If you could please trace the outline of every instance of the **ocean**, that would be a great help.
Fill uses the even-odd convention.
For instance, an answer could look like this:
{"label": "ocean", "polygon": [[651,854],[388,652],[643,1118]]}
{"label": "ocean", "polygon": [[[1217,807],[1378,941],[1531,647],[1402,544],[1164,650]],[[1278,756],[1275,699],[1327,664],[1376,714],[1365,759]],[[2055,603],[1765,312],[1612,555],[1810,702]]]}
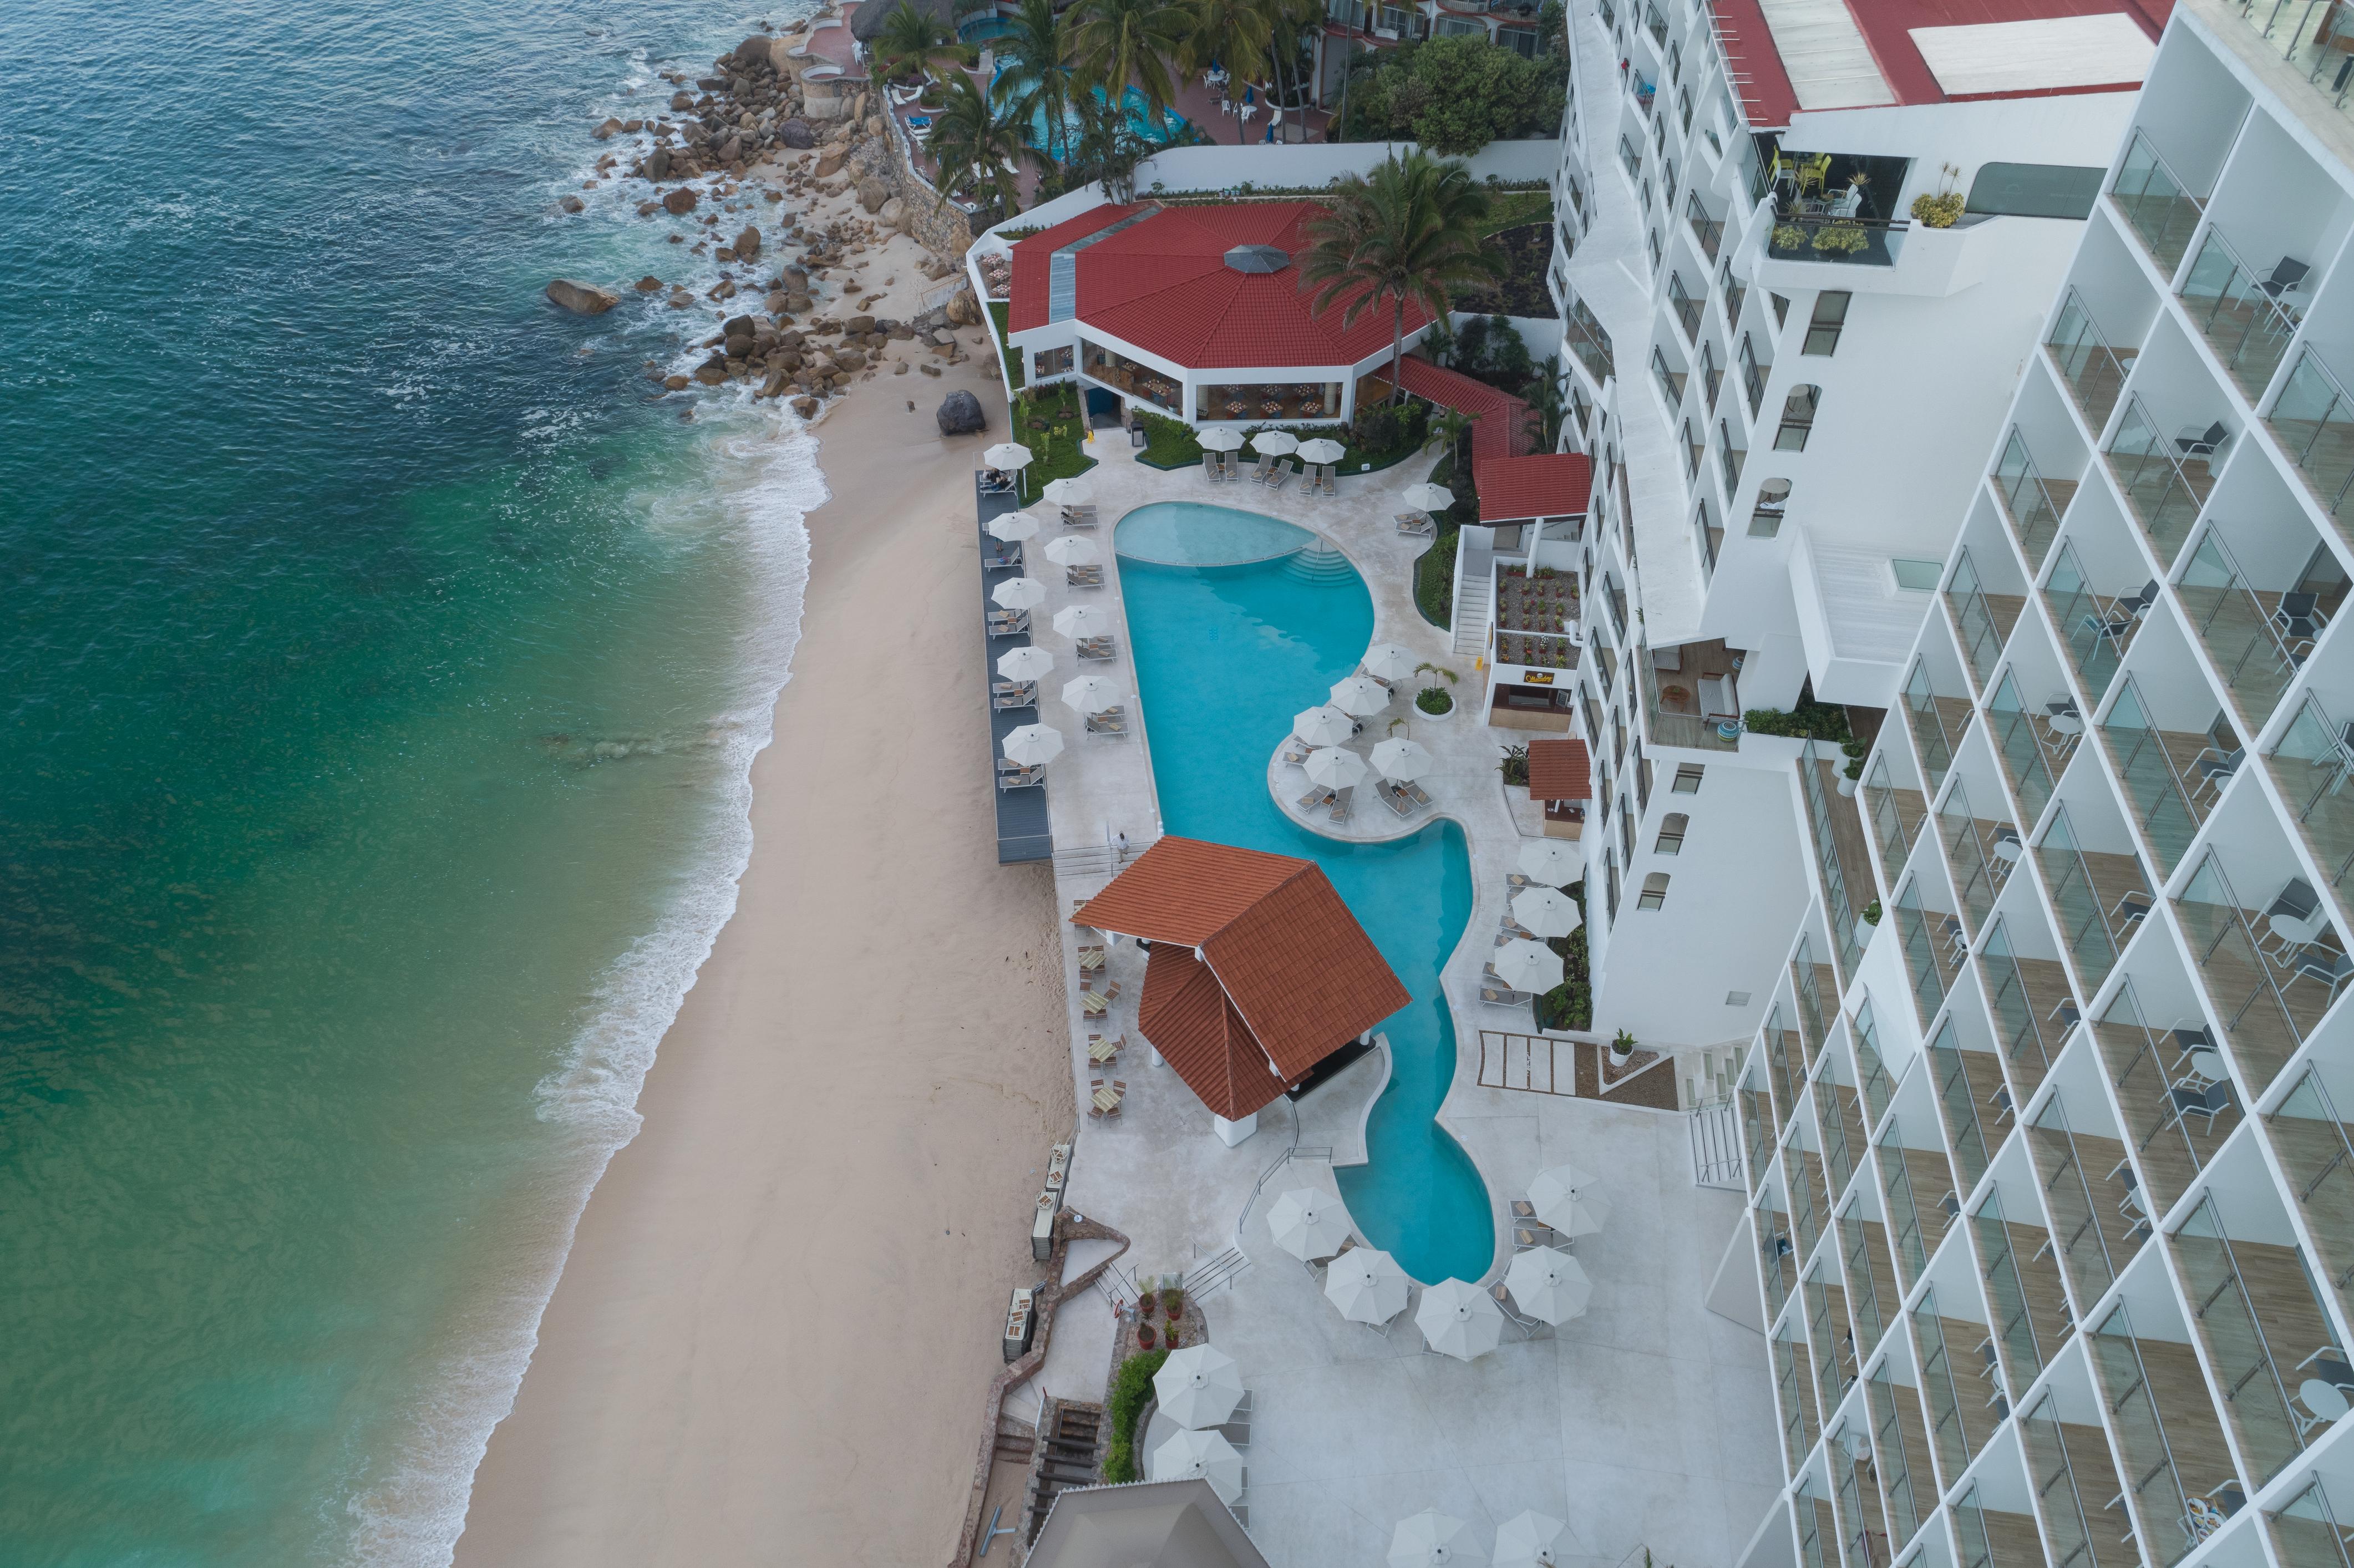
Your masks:
{"label": "ocean", "polygon": [[789,663],[808,557],[801,514],[825,495],[811,440],[779,410],[655,399],[644,367],[679,364],[714,316],[634,295],[602,318],[566,316],[541,298],[549,277],[710,282],[716,268],[632,210],[644,187],[588,190],[597,120],[652,111],[669,65],[697,73],[751,29],[796,13],[642,4],[159,5],[129,13],[80,0],[21,0],[0,16],[0,557],[8,601],[0,640],[0,1565],[430,1564],[448,1561],[478,1455],[514,1393],[579,1209],[608,1156],[635,1128],[635,1092],[663,1030],[726,914],[748,845],[747,775]]}

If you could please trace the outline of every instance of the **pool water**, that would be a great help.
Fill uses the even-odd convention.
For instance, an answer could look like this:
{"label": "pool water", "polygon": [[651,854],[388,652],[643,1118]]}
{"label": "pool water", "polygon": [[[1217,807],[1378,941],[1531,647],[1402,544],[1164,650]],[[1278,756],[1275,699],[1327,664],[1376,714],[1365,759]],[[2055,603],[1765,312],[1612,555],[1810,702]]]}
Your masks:
{"label": "pool water", "polygon": [[[1433,1119],[1452,1081],[1457,1044],[1438,976],[1467,925],[1473,903],[1467,845],[1456,823],[1436,820],[1402,842],[1347,844],[1308,831],[1280,812],[1267,790],[1267,760],[1299,711],[1323,699],[1331,684],[1354,670],[1372,637],[1374,615],[1366,585],[1337,551],[1308,549],[1315,535],[1275,519],[1209,504],[1171,502],[1131,511],[1115,530],[1122,586],[1165,832],[1317,861],[1414,999],[1382,1024],[1392,1049],[1392,1077],[1367,1126],[1369,1163],[1338,1170],[1339,1186],[1361,1233],[1419,1281],[1481,1277],[1494,1256],[1490,1198],[1468,1155]],[[1188,565],[1188,558],[1246,564]]]}
{"label": "pool water", "polygon": [[[1146,142],[1157,145],[1169,142],[1186,123],[1184,118],[1170,110],[1159,123],[1154,122],[1148,100],[1140,90],[1131,85],[1124,90],[1123,104],[1129,128]],[[1046,111],[1043,105],[1034,111],[1029,128],[1032,143],[1040,148],[1065,154],[1078,133],[1079,121],[1076,112],[1066,111],[1064,117],[1065,128],[1057,147],[1049,148]],[[1100,85],[1092,90],[1098,102],[1108,101]]]}

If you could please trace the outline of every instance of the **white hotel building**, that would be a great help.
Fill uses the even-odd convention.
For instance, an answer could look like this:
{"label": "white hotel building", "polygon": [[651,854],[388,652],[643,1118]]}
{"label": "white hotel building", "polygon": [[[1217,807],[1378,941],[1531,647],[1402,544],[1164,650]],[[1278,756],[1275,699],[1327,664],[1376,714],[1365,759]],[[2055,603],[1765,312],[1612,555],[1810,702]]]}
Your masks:
{"label": "white hotel building", "polygon": [[[2337,623],[2353,577],[2354,124],[2345,103],[2354,26],[2338,0],[2179,0],[2137,95],[2103,92],[1792,113],[1781,147],[1906,162],[1898,192],[1979,189],[1988,162],[2097,166],[2088,215],[1891,234],[1887,261],[1782,256],[1722,91],[1759,103],[1760,40],[1681,5],[1674,16],[1610,0],[1630,69],[1653,82],[1652,111],[1586,117],[1646,132],[1631,160],[1661,252],[1651,283],[1669,309],[1599,339],[1575,299],[1565,313],[1609,503],[1590,530],[1582,705],[1598,781],[1585,832],[1599,1026],[1657,1012],[1661,1040],[1723,1038],[1676,1012],[1686,991],[1756,1030],[1734,1098],[1789,1485],[1742,1558],[1744,1567],[2350,1568],[2354,1553],[2354,1022],[2342,1001],[2354,968],[2354,646]],[[1885,38],[1846,37],[1944,8],[1925,0],[1765,0],[1795,92],[1906,90]],[[1857,796],[1841,796],[1836,747],[1716,727],[1659,699],[1699,675],[1737,683],[1741,707],[1788,707],[1807,684],[1872,730]],[[1715,151],[1676,154],[1651,130],[1685,74]],[[1934,71],[2055,69],[2031,49],[1923,51]],[[2068,178],[2005,173],[2000,190],[2056,201]]]}

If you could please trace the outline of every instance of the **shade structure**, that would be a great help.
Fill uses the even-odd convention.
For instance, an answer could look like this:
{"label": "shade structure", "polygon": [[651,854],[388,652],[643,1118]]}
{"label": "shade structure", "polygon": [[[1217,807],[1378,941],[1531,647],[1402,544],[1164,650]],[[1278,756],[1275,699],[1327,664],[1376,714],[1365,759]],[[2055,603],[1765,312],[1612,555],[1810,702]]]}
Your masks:
{"label": "shade structure", "polygon": [[1331,691],[1331,705],[1353,716],[1363,717],[1378,714],[1387,707],[1391,694],[1378,683],[1366,676],[1352,675],[1334,684]]}
{"label": "shade structure", "polygon": [[1013,511],[991,519],[984,524],[985,529],[992,537],[1010,542],[1019,542],[1034,536],[1040,530],[1039,520],[1025,512]]}
{"label": "shade structure", "polygon": [[1454,500],[1452,493],[1444,487],[1431,483],[1421,483],[1407,488],[1404,493],[1402,498],[1407,505],[1427,512],[1443,511],[1452,506]]}
{"label": "shade structure", "polygon": [[1448,1278],[1425,1289],[1414,1320],[1432,1350],[1468,1361],[1494,1350],[1500,1341],[1504,1322],[1500,1308],[1480,1288],[1458,1278]]}
{"label": "shade structure", "polygon": [[1336,1197],[1312,1189],[1294,1189],[1282,1193],[1268,1209],[1267,1221],[1270,1236],[1280,1248],[1305,1261],[1330,1256],[1340,1251],[1349,1235],[1349,1226],[1343,1207]]}
{"label": "shade structure", "polygon": [[1101,713],[1119,703],[1122,693],[1119,684],[1109,678],[1099,674],[1087,674],[1067,681],[1062,688],[1061,698],[1065,704],[1084,714],[1092,715]]}
{"label": "shade structure", "polygon": [[1060,754],[1065,745],[1061,733],[1051,726],[1034,724],[1010,730],[1002,742],[1002,751],[1007,759],[1024,767],[1043,765]]}
{"label": "shade structure", "polygon": [[1312,747],[1336,746],[1348,739],[1354,730],[1354,725],[1349,715],[1328,705],[1320,705],[1295,715],[1294,732],[1298,738]]}
{"label": "shade structure", "polygon": [[1049,561],[1067,567],[1092,564],[1100,559],[1099,548],[1094,541],[1080,535],[1066,535],[1049,541],[1044,547],[1043,553]]}
{"label": "shade structure", "polygon": [[1359,754],[1340,747],[1331,747],[1311,751],[1304,765],[1304,769],[1311,782],[1334,789],[1352,788],[1362,782],[1368,770],[1366,759]]}
{"label": "shade structure", "polygon": [[1543,1171],[1531,1182],[1529,1200],[1543,1222],[1562,1234],[1574,1236],[1598,1233],[1606,1224],[1612,1208],[1607,1196],[1590,1177],[1572,1165],[1560,1165]]}
{"label": "shade structure", "polygon": [[1047,650],[1034,645],[1013,649],[999,656],[995,666],[1000,677],[1011,681],[1033,681],[1044,678],[1053,671],[1055,663],[1053,656]]}
{"label": "shade structure", "polygon": [[1410,1289],[1408,1278],[1388,1252],[1361,1246],[1341,1255],[1329,1266],[1323,1292],[1347,1320],[1373,1325],[1384,1324],[1405,1308]]}
{"label": "shade structure", "polygon": [[1198,443],[1204,450],[1220,452],[1230,452],[1239,450],[1244,443],[1244,438],[1239,431],[1225,428],[1214,428],[1200,431],[1197,437]]}
{"label": "shade structure", "polygon": [[1515,1255],[1507,1271],[1506,1287],[1520,1310],[1547,1324],[1557,1325],[1584,1314],[1591,1294],[1592,1283],[1576,1259],[1553,1247],[1533,1247]]}
{"label": "shade structure", "polygon": [[1497,975],[1516,991],[1547,991],[1562,984],[1564,969],[1563,958],[1537,941],[1519,938],[1498,949],[1492,961]]}
{"label": "shade structure", "polygon": [[1486,1562],[1468,1525],[1461,1520],[1430,1509],[1403,1520],[1396,1526],[1386,1559],[1390,1568],[1459,1568]]}
{"label": "shade structure", "polygon": [[1413,652],[1397,643],[1376,643],[1368,650],[1361,662],[1363,672],[1383,680],[1393,681],[1404,679],[1412,674],[1418,661]]}
{"label": "shade structure", "polygon": [[1394,737],[1377,743],[1372,749],[1370,760],[1373,768],[1385,779],[1399,781],[1408,781],[1423,777],[1435,764],[1435,758],[1418,743],[1408,738]]}
{"label": "shade structure", "polygon": [[1043,491],[1043,498],[1046,503],[1059,506],[1080,505],[1093,502],[1094,493],[1091,482],[1082,478],[1073,477],[1061,479],[1049,482]]}
{"label": "shade structure", "polygon": [[1564,1521],[1527,1510],[1499,1526],[1493,1561],[1494,1568],[1557,1568],[1561,1542],[1567,1531]]}
{"label": "shade structure", "polygon": [[1299,444],[1297,438],[1280,430],[1263,430],[1252,436],[1248,442],[1254,451],[1267,455],[1286,455],[1296,451]]}
{"label": "shade structure", "polygon": [[1008,442],[992,445],[983,452],[983,461],[989,467],[1000,470],[1018,470],[1026,466],[1034,460],[1034,454],[1027,447],[1019,443]]}
{"label": "shade structure", "polygon": [[1244,1469],[1241,1455],[1223,1435],[1213,1431],[1179,1430],[1152,1453],[1150,1465],[1150,1478],[1155,1481],[1205,1479],[1222,1499],[1231,1505],[1242,1495]]}
{"label": "shade structure", "polygon": [[1000,583],[991,589],[991,599],[999,605],[1010,609],[1027,609],[1034,608],[1044,602],[1047,593],[1044,584],[1029,577],[1016,577]]}
{"label": "shade structure", "polygon": [[1231,1419],[1245,1392],[1234,1359],[1211,1345],[1200,1344],[1171,1352],[1152,1380],[1159,1409],[1183,1428],[1196,1429],[1218,1426]]}
{"label": "shade structure", "polygon": [[1300,443],[1297,450],[1299,457],[1305,462],[1320,464],[1339,463],[1345,454],[1345,450],[1341,443],[1326,438],[1316,438]]}
{"label": "shade structure", "polygon": [[1578,852],[1562,841],[1535,839],[1523,845],[1518,858],[1518,869],[1532,880],[1548,885],[1564,886],[1583,875],[1583,860]]}
{"label": "shade structure", "polygon": [[1058,633],[1075,639],[1102,635],[1109,630],[1109,615],[1102,607],[1089,604],[1069,606],[1056,612],[1051,623]]}
{"label": "shade structure", "polygon": [[1582,916],[1575,902],[1554,887],[1537,886],[1522,891],[1511,900],[1512,918],[1537,938],[1567,937],[1582,924]]}

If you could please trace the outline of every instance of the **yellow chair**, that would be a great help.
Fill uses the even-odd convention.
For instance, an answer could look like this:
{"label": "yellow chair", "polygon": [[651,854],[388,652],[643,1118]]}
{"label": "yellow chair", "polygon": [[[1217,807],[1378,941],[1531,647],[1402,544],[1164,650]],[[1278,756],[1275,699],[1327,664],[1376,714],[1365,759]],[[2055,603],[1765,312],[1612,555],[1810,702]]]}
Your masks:
{"label": "yellow chair", "polygon": [[1811,191],[1819,195],[1824,188],[1832,159],[1830,154],[1821,154],[1797,165],[1799,194],[1804,195]]}

